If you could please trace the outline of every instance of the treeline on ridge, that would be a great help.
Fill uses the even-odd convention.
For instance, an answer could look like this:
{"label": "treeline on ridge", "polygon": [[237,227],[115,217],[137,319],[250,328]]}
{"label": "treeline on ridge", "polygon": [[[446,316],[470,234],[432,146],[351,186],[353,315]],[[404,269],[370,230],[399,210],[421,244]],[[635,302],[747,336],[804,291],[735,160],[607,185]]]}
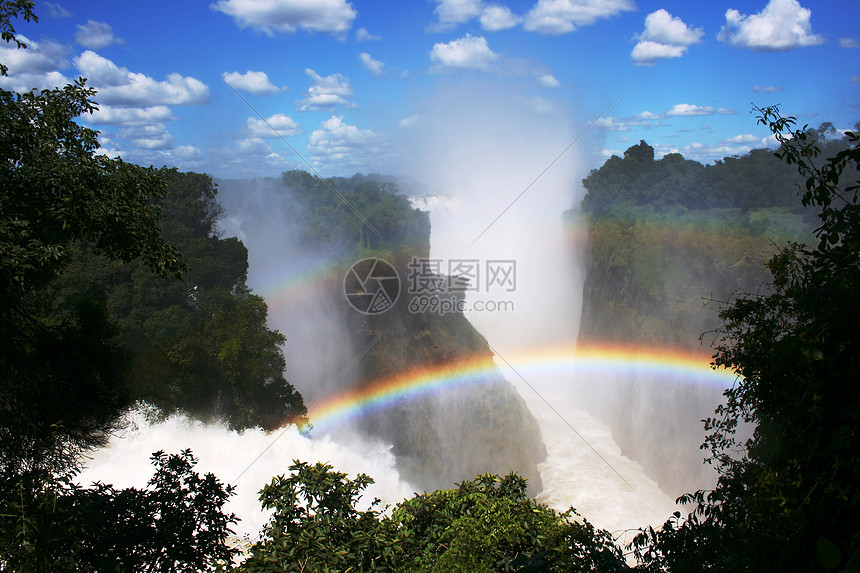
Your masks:
{"label": "treeline on ridge", "polygon": [[156,172],[166,187],[159,225],[164,239],[178,250],[187,269],[182,280],[153,274],[141,259],[124,262],[112,260],[100,254],[97,246],[83,241],[68,248],[64,270],[44,291],[44,310],[58,317],[74,305],[84,303],[101,305],[109,321],[116,325],[119,342],[131,352],[127,391],[130,401],[144,401],[168,414],[179,410],[199,419],[224,422],[237,429],[259,426],[271,430],[289,422],[301,423],[306,413],[302,398],[284,378],[283,335],[267,327],[267,303],[247,287],[248,251],[236,237],[220,238],[216,226],[224,210],[217,201],[217,189],[208,175],[163,169]]}

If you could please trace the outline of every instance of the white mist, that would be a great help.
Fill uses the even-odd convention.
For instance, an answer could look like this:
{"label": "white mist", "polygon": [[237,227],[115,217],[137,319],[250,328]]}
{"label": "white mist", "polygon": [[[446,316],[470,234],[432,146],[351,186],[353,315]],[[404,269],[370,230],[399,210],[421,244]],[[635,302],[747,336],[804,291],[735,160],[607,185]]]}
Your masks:
{"label": "white mist", "polygon": [[[516,263],[516,287],[510,291],[480,282],[478,292],[467,292],[467,318],[487,338],[506,377],[517,387],[539,424],[548,455],[539,468],[544,488],[538,499],[561,511],[572,506],[597,526],[616,532],[664,522],[674,509],[674,503],[643,470],[639,464],[622,455],[607,426],[582,409],[576,398],[578,386],[601,383],[581,376],[575,371],[524,375],[514,363],[510,369],[506,357],[521,356],[548,346],[566,346],[574,350],[582,303],[585,246],[570,239],[582,233],[565,227],[562,214],[583,199],[578,181],[585,177],[583,155],[572,143],[577,136],[568,117],[489,86],[473,84],[449,87],[422,112],[423,128],[416,136],[414,157],[423,158],[413,176],[437,194],[452,198],[442,205],[429,203],[431,220],[431,259],[442,261],[443,270],[449,261],[476,259],[486,268],[487,261],[512,260]],[[513,303],[499,311],[501,301]]]}

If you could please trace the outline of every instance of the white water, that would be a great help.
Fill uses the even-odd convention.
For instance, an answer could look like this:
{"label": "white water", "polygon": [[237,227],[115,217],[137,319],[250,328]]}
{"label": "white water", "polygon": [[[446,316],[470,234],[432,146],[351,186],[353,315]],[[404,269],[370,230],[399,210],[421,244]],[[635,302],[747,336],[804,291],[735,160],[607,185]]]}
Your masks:
{"label": "white water", "polygon": [[[574,149],[529,187],[572,140],[573,132],[555,117],[542,116],[517,101],[490,108],[486,100],[450,92],[451,106],[443,102],[423,113],[432,127],[416,140],[413,156],[424,160],[412,175],[452,201],[424,202],[432,211],[432,257],[440,259],[468,258],[516,260],[516,291],[476,293],[485,300],[512,300],[516,309],[509,313],[467,312],[467,316],[501,357],[544,344],[575,343],[581,305],[583,253],[569,251],[560,215],[575,203],[575,182],[584,175]],[[148,456],[159,448],[171,453],[190,447],[199,460],[199,471],[215,473],[224,482],[236,481],[237,493],[227,508],[243,518],[236,532],[252,536],[259,532],[267,517],[258,510],[257,491],[274,475],[286,472],[293,459],[309,462],[323,461],[352,476],[363,471],[378,481],[367,494],[392,504],[412,495],[414,489],[399,479],[393,456],[385,445],[319,435],[310,440],[291,429],[275,435],[253,430],[239,434],[216,425],[202,425],[178,416],[152,425],[135,413],[132,427],[95,455],[79,482],[101,480],[119,487],[144,486],[152,472]],[[596,525],[614,532],[663,522],[674,509],[672,501],[632,460],[623,457],[606,426],[578,407],[574,396],[578,378],[527,380],[537,394],[510,371],[505,375],[518,388],[538,421],[549,457],[539,466],[544,488],[538,499],[562,511],[572,506]],[[324,355],[328,349],[344,348],[333,336],[325,309],[314,309],[307,299],[275,309],[270,321],[287,334],[288,377],[307,397],[314,380],[330,380],[349,356]],[[277,223],[258,218],[268,209],[264,202],[248,213],[243,227],[242,213],[232,213],[234,230],[242,233],[251,254],[250,286],[259,292],[269,286],[264,282],[296,254],[289,244],[289,231],[278,230]],[[506,209],[506,213],[491,226],[492,219]],[[471,242],[489,226],[487,232],[471,246]],[[511,206],[517,194],[529,189]]]}
{"label": "white water", "polygon": [[172,454],[189,447],[199,462],[195,469],[201,474],[212,473],[222,481],[236,486],[236,493],[225,506],[225,511],[234,513],[242,519],[233,529],[238,535],[253,538],[260,533],[269,516],[260,509],[257,492],[274,476],[286,474],[294,459],[311,463],[324,462],[353,477],[359,473],[370,475],[376,482],[367,489],[363,501],[369,503],[375,498],[392,505],[413,495],[413,489],[399,478],[393,455],[385,445],[358,441],[353,443],[335,442],[327,436],[311,439],[302,435],[292,426],[271,434],[260,430],[251,430],[239,433],[218,425],[208,425],[180,416],[173,416],[162,422],[150,423],[143,411],[135,410],[128,417],[130,425],[112,439],[107,447],[96,452],[76,481],[84,486],[98,480],[119,487],[145,487],[154,472],[149,460],[152,453],[159,450]]}
{"label": "white water", "polygon": [[436,103],[428,112],[434,127],[424,134],[416,154],[426,160],[415,176],[437,194],[453,196],[453,200],[424,200],[431,215],[431,259],[515,260],[517,285],[510,291],[490,287],[467,293],[467,302],[510,301],[514,309],[501,312],[466,311],[467,318],[486,337],[506,378],[517,388],[537,420],[547,452],[547,460],[538,466],[544,488],[537,499],[562,512],[572,506],[596,526],[618,533],[650,524],[662,524],[675,509],[674,502],[638,464],[622,455],[607,426],[581,408],[576,398],[582,384],[599,384],[575,372],[560,374],[530,374],[524,379],[505,365],[505,356],[524,355],[545,345],[574,347],[581,313],[585,255],[581,245],[572,246],[570,229],[564,229],[562,213],[581,200],[575,183],[586,175],[579,151],[575,147],[564,152],[576,135],[566,122],[534,111],[525,102],[513,100],[488,106],[485,99],[450,90],[445,96],[457,102],[477,101],[476,105]]}

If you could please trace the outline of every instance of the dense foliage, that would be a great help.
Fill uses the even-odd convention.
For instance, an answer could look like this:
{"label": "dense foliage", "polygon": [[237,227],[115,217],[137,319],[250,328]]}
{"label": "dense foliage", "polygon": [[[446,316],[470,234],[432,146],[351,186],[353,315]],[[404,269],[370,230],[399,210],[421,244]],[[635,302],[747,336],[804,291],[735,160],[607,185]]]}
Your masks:
{"label": "dense foliage", "polygon": [[[768,150],[756,150],[742,157],[727,158],[707,166],[672,153],[654,161],[654,150],[643,141],[627,150],[622,158],[614,156],[582,181],[588,192],[582,205],[592,249],[586,278],[584,311],[580,330],[582,342],[615,340],[630,343],[695,347],[699,336],[717,327],[713,309],[702,304],[704,299],[727,300],[735,291],[753,292],[769,279],[763,263],[776,253],[776,245],[810,239],[815,214],[796,199],[796,188],[802,179]],[[831,134],[827,124],[814,131],[815,135]],[[826,143],[834,153],[842,144],[837,140]]]}
{"label": "dense foliage", "polygon": [[161,169],[156,175],[167,184],[159,225],[164,237],[182,253],[187,269],[183,281],[153,275],[139,260],[121,264],[99,255],[90,245],[78,245],[64,273],[51,284],[49,302],[59,310],[80,298],[103,301],[109,318],[118,325],[120,338],[133,353],[128,387],[132,399],[145,401],[167,412],[181,410],[200,419],[221,419],[234,428],[261,427],[271,430],[292,421],[301,422],[306,411],[301,397],[284,378],[283,335],[267,327],[267,305],[245,285],[248,263],[248,251],[237,238],[220,238],[215,228],[223,210],[217,201],[217,189],[208,175]]}
{"label": "dense foliage", "polygon": [[430,226],[427,214],[412,208],[408,197],[400,193],[398,185],[386,177],[357,175],[349,179],[336,177],[323,179],[298,170],[283,173],[281,183],[294,194],[303,214],[303,239],[309,247],[317,249],[324,247],[326,251],[341,255],[354,255],[362,251],[386,251],[392,256],[418,256],[429,251]]}
{"label": "dense foliage", "polygon": [[376,508],[378,499],[365,510],[357,509],[362,491],[374,481],[366,475],[358,475],[354,481],[325,464],[311,465],[298,462],[290,468],[293,474],[274,478],[261,492],[262,506],[275,511],[263,537],[252,549],[252,555],[237,569],[242,572],[367,572],[372,571],[477,573],[496,571],[619,571],[627,568],[607,532],[597,530],[571,510],[560,514],[528,498],[525,480],[513,474],[502,478],[486,474],[460,484],[455,488],[415,496],[398,504],[388,516]]}
{"label": "dense foliage", "polygon": [[[787,245],[767,263],[774,280],[768,293],[740,296],[720,313],[724,322],[714,364],[737,372],[738,383],[726,392],[726,402],[705,425],[710,432],[705,445],[721,474],[715,489],[684,496],[696,508],[686,519],[676,518],[661,529],[644,531],[636,543],[646,571],[687,571],[707,569],[717,571],[860,570],[860,463],[855,452],[860,451],[859,412],[856,387],[860,341],[856,327],[860,320],[860,206],[857,201],[860,190],[860,136],[846,132],[848,147],[823,160],[814,131],[794,128],[795,118],[783,118],[775,108],[760,110],[760,122],[769,126],[782,144],[777,156],[796,167],[805,180],[801,193],[802,204],[819,209],[818,246]],[[749,440],[737,440],[735,433],[740,422],[754,423],[755,431]]]}
{"label": "dense foliage", "polygon": [[[74,243],[85,240],[108,258],[126,263],[139,257],[143,266],[164,276],[177,275],[185,269],[177,251],[162,238],[158,225],[165,188],[155,171],[94,154],[98,147],[96,132],[78,125],[73,118],[93,110],[92,92],[81,80],[65,88],[20,94],[0,90],[0,305],[0,472],[4,477],[26,471],[67,465],[78,451],[102,442],[128,397],[122,383],[129,359],[98,300],[74,300],[59,314],[45,309],[47,286],[67,267]],[[4,14],[30,13],[31,3],[3,3]],[[14,35],[7,17],[3,22],[5,40]]]}
{"label": "dense foliage", "polygon": [[223,512],[223,506],[233,491],[210,473],[201,477],[193,468],[197,462],[188,450],[175,456],[156,451],[151,458],[155,471],[146,488],[117,489],[110,485],[99,483],[84,489],[71,482],[71,474],[57,477],[45,473],[40,484],[17,483],[12,500],[4,500],[4,507],[16,515],[4,515],[0,538],[0,571],[33,572],[80,571],[107,572],[150,571],[163,573],[213,571],[229,563],[236,551],[225,543],[231,533],[230,524],[235,522],[234,515]]}
{"label": "dense foliage", "polygon": [[[159,452],[152,458],[157,470],[146,490],[119,490],[103,483],[82,489],[73,482],[83,452],[105,443],[132,399],[143,397],[132,371],[153,368],[154,360],[141,365],[142,347],[135,345],[134,336],[149,336],[168,325],[187,332],[184,342],[214,331],[204,344],[219,345],[220,355],[204,345],[197,362],[216,361],[221,370],[204,371],[194,364],[200,392],[223,371],[228,372],[230,396],[244,398],[242,389],[258,383],[259,393],[251,398],[265,405],[239,403],[248,424],[269,416],[283,422],[285,405],[303,415],[301,400],[282,379],[283,360],[278,345],[283,338],[265,328],[265,305],[242,288],[247,254],[237,241],[218,243],[210,233],[218,212],[209,178],[139,167],[100,155],[96,132],[80,125],[75,118],[95,110],[94,93],[81,79],[63,88],[18,94],[0,89],[0,571],[210,571],[233,554],[224,544],[233,518],[221,510],[231,491],[211,475],[198,476],[190,451],[172,457]],[[31,1],[0,1],[2,40],[26,47],[14,37],[13,18],[36,19]],[[201,312],[183,279],[200,283]],[[160,315],[155,301],[168,300],[174,308]],[[179,244],[190,254],[183,258],[174,245]],[[179,354],[173,362],[189,365]],[[175,382],[164,377],[162,386]]]}

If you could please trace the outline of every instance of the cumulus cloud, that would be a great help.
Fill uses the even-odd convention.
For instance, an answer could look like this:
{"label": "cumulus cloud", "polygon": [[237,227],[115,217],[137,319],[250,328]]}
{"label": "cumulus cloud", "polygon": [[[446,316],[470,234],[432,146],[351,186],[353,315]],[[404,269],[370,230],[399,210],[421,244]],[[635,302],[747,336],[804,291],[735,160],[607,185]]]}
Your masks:
{"label": "cumulus cloud", "polygon": [[630,55],[636,65],[653,65],[657,60],[661,59],[681,57],[685,53],[689,46],[699,42],[704,33],[702,28],[689,28],[680,18],[674,17],[664,9],[660,9],[646,16],[644,32],[637,36],[638,42]]}
{"label": "cumulus cloud", "polygon": [[299,135],[304,132],[302,126],[285,114],[279,113],[269,117],[264,120],[253,117],[247,118],[247,130],[249,135],[253,138],[264,138],[287,137]]}
{"label": "cumulus cloud", "polygon": [[770,0],[760,13],[745,15],[734,9],[730,9],[725,13],[726,23],[718,34],[718,39],[735,47],[761,51],[777,51],[821,44],[825,41],[823,37],[813,33],[811,23],[811,10],[802,7],[797,0]]}
{"label": "cumulus cloud", "polygon": [[355,107],[354,103],[349,100],[354,94],[347,77],[339,73],[335,73],[328,76],[322,76],[309,68],[304,71],[311,79],[311,85],[307,91],[305,99],[295,103],[300,111],[314,111],[333,108],[337,106]]}
{"label": "cumulus cloud", "polygon": [[853,38],[839,38],[838,41],[840,47],[845,48],[855,48],[860,47],[860,43],[857,39]]}
{"label": "cumulus cloud", "polygon": [[482,28],[488,31],[497,31],[511,28],[521,23],[522,18],[516,15],[508,7],[497,5],[487,5],[483,10],[479,18]]}
{"label": "cumulus cloud", "polygon": [[456,26],[477,18],[485,31],[496,31],[511,28],[521,23],[522,18],[516,15],[506,6],[484,2],[483,0],[435,0],[437,5],[434,11],[438,21],[429,27],[430,31],[444,31],[452,29]]}
{"label": "cumulus cloud", "polygon": [[754,85],[753,90],[757,93],[769,93],[785,91],[783,87],[775,86],[768,86]]}
{"label": "cumulus cloud", "polygon": [[635,3],[631,0],[538,0],[537,4],[526,14],[524,25],[526,30],[533,31],[544,34],[554,34],[558,35],[571,32],[580,27],[590,25],[600,19],[610,17],[625,11],[632,11],[636,9]]}
{"label": "cumulus cloud", "polygon": [[100,105],[98,110],[91,115],[83,117],[87,123],[97,125],[141,125],[157,123],[163,123],[174,119],[171,111],[167,106],[161,105],[138,108],[120,108],[104,105]]}
{"label": "cumulus cloud", "polygon": [[141,149],[153,150],[160,149],[171,149],[174,145],[174,141],[173,137],[167,130],[165,124],[147,124],[124,127],[119,130],[119,136],[131,143],[133,147]]}
{"label": "cumulus cloud", "polygon": [[177,167],[184,171],[204,171],[204,154],[194,146],[176,146],[169,149],[162,149],[124,148],[121,142],[115,142],[106,138],[99,137],[102,146],[97,152],[113,158],[120,157],[127,161],[142,165]]}
{"label": "cumulus cloud", "polygon": [[235,89],[247,91],[255,95],[267,95],[281,91],[282,89],[272,83],[265,72],[248,70],[243,74],[236,71],[223,73],[222,78],[226,83]]}
{"label": "cumulus cloud", "polygon": [[112,28],[109,24],[92,20],[88,20],[86,24],[81,25],[77,25],[77,31],[75,35],[75,41],[86,48],[97,49],[116,44],[123,44],[123,40],[114,36]]}
{"label": "cumulus cloud", "polygon": [[366,28],[363,27],[356,30],[356,41],[361,42],[373,41],[377,41],[381,40],[381,36],[371,34]]}
{"label": "cumulus cloud", "polygon": [[51,41],[35,42],[18,33],[17,38],[28,46],[27,49],[16,49],[14,43],[0,42],[0,59],[8,68],[8,77],[0,76],[0,87],[5,89],[19,92],[28,91],[32,89],[48,89],[67,84],[69,80],[59,71],[68,67],[68,49],[61,44]]}
{"label": "cumulus cloud", "polygon": [[17,49],[14,43],[3,42],[0,46],[0,54],[10,73],[37,73],[57,71],[68,66],[67,60],[68,50],[64,45],[50,40],[38,42],[32,40],[18,33],[17,39],[27,45],[27,49]]}
{"label": "cumulus cloud", "polygon": [[293,33],[299,30],[305,30],[335,34],[342,34],[349,30],[357,14],[351,4],[345,0],[258,0],[253,2],[246,0],[220,0],[209,7],[233,17],[239,27],[248,27],[259,30],[270,36],[277,32],[286,33]]}
{"label": "cumulus cloud", "polygon": [[97,89],[99,102],[108,105],[132,107],[148,107],[158,105],[202,104],[208,102],[210,96],[208,86],[195,78],[182,76],[177,73],[170,73],[164,81],[157,81],[143,74],[131,72],[126,67],[119,67],[111,61],[88,49],[73,61],[82,75],[89,78],[91,85]]}
{"label": "cumulus cloud", "polygon": [[446,43],[436,43],[430,53],[430,57],[434,64],[434,71],[439,71],[443,69],[488,69],[490,65],[499,59],[499,55],[490,49],[485,38],[480,36],[475,37],[468,34],[462,38]]}
{"label": "cumulus cloud", "polygon": [[361,53],[359,56],[360,61],[369,72],[376,78],[384,74],[384,63],[378,60],[373,59],[368,53]]}
{"label": "cumulus cloud", "polygon": [[276,152],[261,138],[251,137],[236,141],[231,147],[211,148],[207,150],[210,166],[216,166],[219,177],[246,178],[274,175],[287,169],[298,168],[299,164],[292,164]]}
{"label": "cumulus cloud", "polygon": [[449,29],[458,24],[464,23],[481,15],[483,7],[483,0],[436,0],[436,5],[434,12],[438,20],[438,25],[434,28],[437,30]]}
{"label": "cumulus cloud", "polygon": [[538,82],[541,86],[551,88],[560,86],[560,82],[551,74],[545,74],[537,77]]}
{"label": "cumulus cloud", "polygon": [[378,162],[380,156],[384,155],[388,149],[388,137],[368,129],[363,129],[344,123],[342,116],[333,116],[320,124],[320,129],[314,130],[308,140],[307,149],[314,161],[326,167],[326,170],[360,170],[369,164]]}

